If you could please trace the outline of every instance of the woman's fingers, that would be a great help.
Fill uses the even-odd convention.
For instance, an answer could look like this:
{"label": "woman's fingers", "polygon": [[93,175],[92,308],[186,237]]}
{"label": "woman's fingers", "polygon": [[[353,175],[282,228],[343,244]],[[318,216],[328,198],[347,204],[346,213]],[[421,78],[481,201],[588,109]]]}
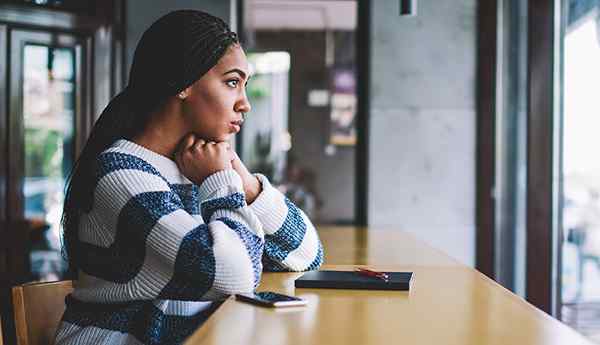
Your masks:
{"label": "woman's fingers", "polygon": [[183,142],[183,146],[181,151],[184,151],[189,149],[194,144],[196,140],[196,136],[192,133],[190,133],[184,138]]}
{"label": "woman's fingers", "polygon": [[196,137],[193,133],[189,133],[182,141],[182,146],[178,153],[182,154],[184,152],[191,152],[189,153],[205,151],[212,152],[221,152],[229,155],[231,150],[231,146],[229,142],[221,142],[209,141]]}
{"label": "woman's fingers", "polygon": [[214,173],[222,170],[231,169],[232,154],[231,145],[227,142],[218,142],[205,140],[191,134],[182,139],[181,148],[176,155],[176,161],[183,175],[195,183],[199,185],[209,176]]}
{"label": "woman's fingers", "polygon": [[193,144],[195,140],[195,135],[192,133],[190,133],[185,136],[182,139],[179,143],[174,155],[175,160],[177,161],[181,161],[181,157],[184,153],[188,151],[189,147]]}
{"label": "woman's fingers", "polygon": [[205,145],[207,143],[203,140],[201,139],[198,139],[193,143],[193,147],[191,149],[194,151],[201,151]]}
{"label": "woman's fingers", "polygon": [[230,144],[227,142],[220,142],[215,144],[217,145],[217,146],[226,150],[229,150],[230,148]]}

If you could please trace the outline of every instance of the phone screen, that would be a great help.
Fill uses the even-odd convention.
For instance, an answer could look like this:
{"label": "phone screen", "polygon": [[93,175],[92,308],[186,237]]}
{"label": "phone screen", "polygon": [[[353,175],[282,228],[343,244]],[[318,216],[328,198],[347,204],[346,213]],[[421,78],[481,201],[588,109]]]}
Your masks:
{"label": "phone screen", "polygon": [[264,291],[262,292],[257,292],[252,295],[236,295],[236,299],[246,302],[264,306],[275,307],[298,306],[306,305],[306,301],[303,299],[298,297],[290,296],[268,291]]}

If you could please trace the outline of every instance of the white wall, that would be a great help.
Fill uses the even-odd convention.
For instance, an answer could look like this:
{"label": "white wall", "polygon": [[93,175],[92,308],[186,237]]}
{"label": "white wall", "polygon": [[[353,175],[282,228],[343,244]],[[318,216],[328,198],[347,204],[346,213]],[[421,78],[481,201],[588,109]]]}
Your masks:
{"label": "white wall", "polygon": [[369,150],[369,222],[371,226],[389,226],[410,232],[466,264],[473,266],[475,258],[475,178],[476,108],[475,91],[476,59],[476,0],[458,0],[454,1],[418,0],[418,15],[414,17],[399,17],[399,0],[377,0],[371,2],[371,102]]}

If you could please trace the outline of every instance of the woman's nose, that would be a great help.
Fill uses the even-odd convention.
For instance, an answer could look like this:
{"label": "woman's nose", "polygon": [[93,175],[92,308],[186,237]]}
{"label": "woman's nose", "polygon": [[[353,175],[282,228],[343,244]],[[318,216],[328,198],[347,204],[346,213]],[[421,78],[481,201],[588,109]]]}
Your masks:
{"label": "woman's nose", "polygon": [[236,107],[235,111],[238,112],[246,113],[250,112],[251,108],[251,105],[247,97],[244,94],[244,96],[240,101],[236,103]]}

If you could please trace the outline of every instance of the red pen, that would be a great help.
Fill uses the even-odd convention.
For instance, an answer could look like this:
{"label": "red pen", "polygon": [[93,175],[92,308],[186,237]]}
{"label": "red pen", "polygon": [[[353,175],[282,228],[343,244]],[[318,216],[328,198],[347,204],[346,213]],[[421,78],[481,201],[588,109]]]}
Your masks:
{"label": "red pen", "polygon": [[355,267],[355,272],[362,275],[367,276],[378,278],[383,280],[386,282],[390,281],[389,280],[389,275],[385,273],[367,269],[365,268],[357,267],[356,269]]}

